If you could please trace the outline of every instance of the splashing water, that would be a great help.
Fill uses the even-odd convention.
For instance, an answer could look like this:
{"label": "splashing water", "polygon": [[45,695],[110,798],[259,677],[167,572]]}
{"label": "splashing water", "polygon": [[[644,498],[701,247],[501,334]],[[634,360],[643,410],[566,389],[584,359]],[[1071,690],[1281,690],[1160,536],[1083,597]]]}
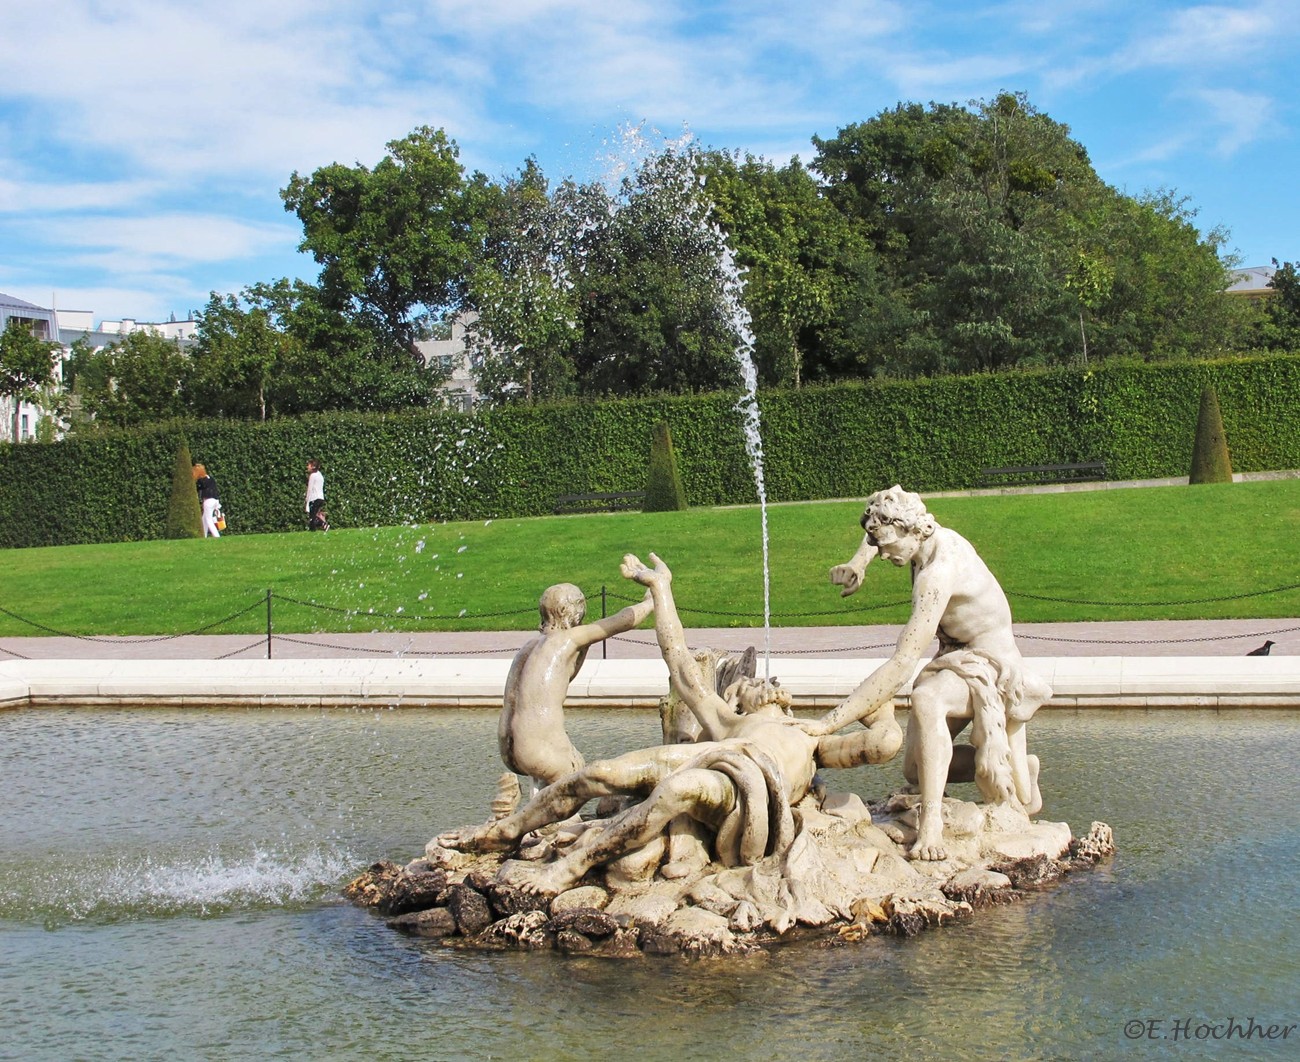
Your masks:
{"label": "splashing water", "polygon": [[744,392],[735,407],[741,413],[746,449],[751,463],[760,509],[762,547],[763,593],[764,657],[765,678],[771,679],[770,574],[769,553],[769,537],[763,451],[760,427],[760,414],[757,398],[757,370],[752,355],[754,340],[750,317],[742,302],[743,278],[724,239],[721,243],[721,262],[726,280],[724,291],[733,324],[740,339],[735,355],[740,365]]}
{"label": "splashing water", "polygon": [[38,918],[49,927],[88,920],[104,921],[186,914],[204,917],[236,909],[283,906],[316,901],[336,888],[340,879],[356,867],[359,861],[345,852],[317,847],[298,854],[258,848],[241,856],[213,852],[199,858],[169,860],[148,855],[59,866],[21,885],[0,881],[0,913],[9,918]]}
{"label": "splashing water", "polygon": [[[733,352],[741,378],[743,393],[734,407],[741,415],[745,446],[752,470],[760,511],[763,600],[764,656],[765,678],[771,679],[771,625],[769,535],[760,413],[757,398],[758,375],[753,355],[755,340],[750,316],[744,305],[744,280],[726,236],[712,216],[713,204],[704,189],[704,181],[697,165],[698,143],[688,131],[680,138],[666,142],[660,153],[656,172],[663,181],[675,183],[668,197],[674,208],[669,214],[669,224],[680,226],[684,242],[702,241],[711,251],[717,263],[723,308],[737,339]],[[641,125],[625,133],[625,147],[632,149],[639,168],[645,170],[648,156]]]}

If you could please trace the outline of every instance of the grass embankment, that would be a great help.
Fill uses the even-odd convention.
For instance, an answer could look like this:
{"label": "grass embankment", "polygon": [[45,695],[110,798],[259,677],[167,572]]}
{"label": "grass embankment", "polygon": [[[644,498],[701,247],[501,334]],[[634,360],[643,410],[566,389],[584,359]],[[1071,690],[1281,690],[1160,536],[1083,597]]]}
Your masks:
{"label": "grass embankment", "polygon": [[[166,634],[193,630],[253,605],[247,614],[212,629],[212,633],[248,633],[265,629],[265,590],[272,590],[277,631],[528,629],[535,627],[537,594],[552,582],[573,581],[586,591],[597,616],[601,586],[607,587],[610,613],[640,594],[617,571],[623,553],[657,551],[673,566],[678,599],[688,626],[749,626],[762,624],[760,517],[756,507],[508,520],[302,533],[4,551],[1,606],[57,631],[82,634]],[[1300,614],[1300,590],[1259,594],[1300,580],[1300,480],[1053,494],[934,499],[930,507],[940,521],[970,538],[1001,580],[1019,621],[1291,617]],[[858,501],[775,506],[769,509],[773,625],[781,626],[898,623],[907,618],[908,574],[877,561],[858,595],[843,600],[827,580],[828,566],[848,559],[860,541]],[[0,612],[0,636],[43,633]],[[285,598],[327,606],[310,609]],[[1119,607],[1081,602],[1122,602]]]}

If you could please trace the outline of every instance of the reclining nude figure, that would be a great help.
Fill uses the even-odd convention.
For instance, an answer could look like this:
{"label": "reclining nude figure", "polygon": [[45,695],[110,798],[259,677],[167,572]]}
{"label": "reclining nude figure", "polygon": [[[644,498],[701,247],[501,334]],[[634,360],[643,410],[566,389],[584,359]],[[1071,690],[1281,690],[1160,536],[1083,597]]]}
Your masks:
{"label": "reclining nude figure", "polygon": [[[931,640],[939,637],[939,654],[918,674],[912,689],[904,762],[904,777],[919,790],[918,833],[909,855],[919,860],[941,860],[948,856],[942,840],[942,802],[946,782],[975,780],[988,803],[1013,803],[1032,815],[1041,809],[1037,757],[1027,754],[1024,725],[1052,694],[1047,682],[1026,669],[1013,637],[1010,607],[999,583],[965,537],[936,523],[919,496],[895,487],[870,495],[861,522],[865,535],[852,560],[831,569],[830,577],[846,597],[860,588],[866,567],[878,553],[898,567],[910,564],[912,575],[912,612],[891,658],[869,675],[844,703],[817,721],[799,721],[799,725],[814,735],[831,734],[856,720],[870,720],[910,678]],[[971,744],[954,747],[953,738],[972,723]]]}
{"label": "reclining nude figure", "polygon": [[695,743],[660,745],[589,764],[545,788],[517,812],[482,826],[452,831],[436,839],[441,846],[471,851],[511,850],[529,832],[570,818],[592,797],[627,796],[642,798],[603,827],[583,833],[567,854],[556,861],[539,865],[508,861],[498,879],[542,895],[553,895],[572,887],[591,869],[646,846],[660,836],[674,817],[684,814],[714,830],[718,857],[725,862],[753,863],[790,841],[753,817],[738,827],[732,814],[750,787],[745,776],[761,775],[759,800],[765,820],[769,801],[787,809],[806,796],[817,766],[848,766],[890,759],[900,748],[903,734],[889,711],[880,714],[877,725],[850,736],[813,737],[792,724],[787,714],[789,693],[765,680],[744,678],[733,684],[725,700],[706,682],[701,667],[687,646],[671,590],[671,571],[651,552],[652,569],[629,553],[620,567],[625,576],[647,586],[653,596],[656,632],[674,687],[701,724],[705,740]]}
{"label": "reclining nude figure", "polygon": [[588,649],[594,644],[637,627],[650,613],[652,605],[651,595],[611,616],[585,624],[586,599],[579,588],[569,582],[549,586],[539,598],[540,631],[516,652],[506,682],[498,728],[499,753],[508,770],[531,777],[535,791],[581,768],[585,761],[568,736],[564,724],[563,707],[569,685],[583,665]]}

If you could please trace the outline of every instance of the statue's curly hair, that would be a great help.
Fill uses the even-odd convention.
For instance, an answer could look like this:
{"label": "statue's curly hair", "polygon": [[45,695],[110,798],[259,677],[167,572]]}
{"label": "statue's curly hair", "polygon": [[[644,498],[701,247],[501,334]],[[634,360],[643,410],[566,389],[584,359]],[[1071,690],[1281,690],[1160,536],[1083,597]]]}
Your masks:
{"label": "statue's curly hair", "polygon": [[873,493],[867,500],[860,523],[865,531],[870,517],[874,514],[880,522],[893,524],[906,532],[916,533],[922,540],[930,537],[939,526],[918,494],[905,491],[897,484],[888,489]]}
{"label": "statue's curly hair", "polygon": [[542,594],[539,600],[539,611],[541,619],[540,632],[545,633],[554,630],[571,628],[583,622],[586,612],[586,599],[581,589],[572,583],[560,583],[548,587]]}

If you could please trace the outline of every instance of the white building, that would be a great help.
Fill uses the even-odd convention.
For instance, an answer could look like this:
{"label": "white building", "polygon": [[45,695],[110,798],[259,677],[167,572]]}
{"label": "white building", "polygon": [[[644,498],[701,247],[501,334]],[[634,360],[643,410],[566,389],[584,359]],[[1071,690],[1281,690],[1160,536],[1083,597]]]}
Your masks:
{"label": "white building", "polygon": [[[44,308],[0,292],[0,332],[8,328],[12,321],[18,321],[39,340],[55,343],[59,338],[58,320],[54,310]],[[38,405],[9,396],[0,396],[0,441],[25,441],[35,438],[36,427],[44,413]],[[61,360],[55,370],[61,371]]]}
{"label": "white building", "polygon": [[[97,350],[117,342],[133,331],[150,331],[187,346],[193,343],[197,324],[192,320],[177,321],[174,316],[167,322],[140,322],[130,318],[117,321],[102,321],[96,327],[92,311],[44,308],[0,292],[0,331],[8,326],[10,319],[18,319],[40,340],[58,342],[61,349],[55,364],[55,384],[61,384],[64,359],[75,342],[81,339]],[[22,442],[34,439],[40,422],[48,413],[37,404],[0,396],[0,442]]]}
{"label": "white building", "polygon": [[1234,269],[1231,274],[1232,282],[1226,290],[1228,295],[1253,299],[1264,298],[1273,294],[1273,289],[1269,286],[1277,270],[1269,265]]}
{"label": "white building", "polygon": [[477,405],[480,397],[472,370],[466,343],[466,328],[477,319],[477,315],[467,314],[456,318],[452,321],[450,338],[443,340],[429,340],[417,342],[416,347],[427,365],[436,366],[450,375],[440,387],[452,407],[468,412]]}

